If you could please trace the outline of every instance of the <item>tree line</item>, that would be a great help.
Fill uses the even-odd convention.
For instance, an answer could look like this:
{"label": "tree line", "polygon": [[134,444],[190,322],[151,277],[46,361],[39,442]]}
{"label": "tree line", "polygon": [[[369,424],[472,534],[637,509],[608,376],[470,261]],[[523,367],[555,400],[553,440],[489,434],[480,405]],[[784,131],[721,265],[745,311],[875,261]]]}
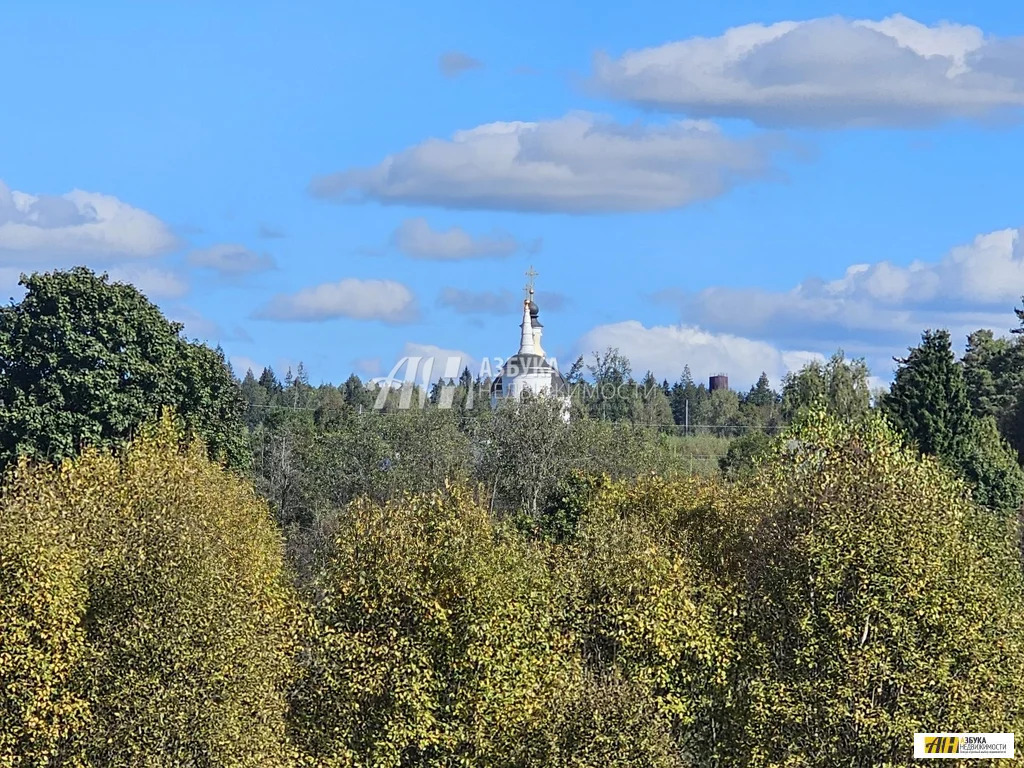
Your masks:
{"label": "tree line", "polygon": [[[776,393],[765,376],[746,393],[708,392],[684,372],[677,384],[601,389],[601,381],[632,382],[628,359],[612,349],[572,368],[596,393],[575,403],[567,424],[557,403],[540,397],[491,406],[457,396],[443,409],[436,388],[424,409],[370,408],[378,392],[353,376],[340,386],[312,386],[302,368],[281,382],[270,370],[236,379],[221,353],[190,341],[135,289],[78,269],[28,276],[25,299],[0,310],[0,628],[0,766],[272,765],[293,766],[644,766],[909,765],[913,731],[1016,731],[1024,722],[1018,696],[1024,660],[1019,508],[1024,497],[1017,427],[1024,370],[1021,341],[979,331],[958,361],[948,333],[929,330],[899,363],[889,392],[870,393],[866,365],[839,354],[788,375]],[[719,434],[679,435],[675,405],[680,401],[715,423]],[[715,458],[694,472],[694,450]]]}

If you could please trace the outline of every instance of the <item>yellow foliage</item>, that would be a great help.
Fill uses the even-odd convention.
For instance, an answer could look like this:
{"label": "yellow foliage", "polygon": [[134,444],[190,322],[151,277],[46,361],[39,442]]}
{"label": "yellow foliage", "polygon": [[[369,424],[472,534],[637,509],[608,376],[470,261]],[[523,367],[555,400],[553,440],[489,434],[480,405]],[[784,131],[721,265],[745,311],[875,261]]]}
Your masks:
{"label": "yellow foliage", "polygon": [[0,767],[11,768],[45,765],[52,760],[68,766],[76,763],[72,737],[89,723],[86,703],[73,687],[73,678],[80,673],[85,647],[81,621],[85,605],[85,594],[80,565],[74,551],[65,544],[60,521],[52,507],[40,509],[24,505],[24,499],[9,497],[0,516]]}
{"label": "yellow foliage", "polygon": [[[1,517],[28,538],[54,541],[70,575],[55,599],[70,601],[76,620],[61,619],[60,627],[74,642],[74,675],[65,675],[60,686],[88,715],[88,727],[64,728],[69,746],[95,766],[280,765],[289,762],[284,730],[285,694],[290,674],[292,598],[282,572],[282,543],[265,505],[247,484],[209,461],[201,443],[182,451],[180,434],[169,416],[149,429],[120,456],[90,450],[56,468],[21,466],[4,493]],[[34,589],[35,572],[27,568],[14,574],[6,593]],[[49,529],[39,527],[39,520],[53,521]]]}
{"label": "yellow foliage", "polygon": [[572,660],[555,626],[553,585],[540,550],[493,526],[486,513],[462,489],[451,488],[383,506],[362,502],[351,505],[340,518],[334,548],[315,590],[313,635],[308,639],[308,671],[295,697],[294,737],[317,765],[533,765],[544,746],[544,735],[536,729],[554,692],[560,690]]}

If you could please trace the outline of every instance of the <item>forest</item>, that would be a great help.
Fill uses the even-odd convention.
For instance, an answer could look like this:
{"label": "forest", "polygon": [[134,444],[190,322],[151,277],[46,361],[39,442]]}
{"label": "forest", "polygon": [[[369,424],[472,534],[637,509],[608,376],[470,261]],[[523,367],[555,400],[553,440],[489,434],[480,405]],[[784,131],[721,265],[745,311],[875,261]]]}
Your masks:
{"label": "forest", "polygon": [[871,392],[867,365],[840,352],[786,375],[775,390],[765,374],[747,391],[709,390],[683,366],[674,384],[631,369],[627,350],[597,350],[564,372],[575,393],[566,422],[559,403],[539,396],[490,407],[487,382],[469,372],[413,397],[423,407],[399,408],[397,390],[376,410],[378,389],[353,375],[340,384],[311,385],[306,371],[232,371],[222,351],[191,340],[136,288],[82,268],[24,276],[25,296],[0,313],[0,766],[553,766],[910,766],[914,731],[1024,732],[1024,579],[1020,512],[1024,488],[1024,311],[1007,307],[1007,329],[978,329],[958,358],[949,332],[924,329],[918,346],[895,353],[891,387]]}

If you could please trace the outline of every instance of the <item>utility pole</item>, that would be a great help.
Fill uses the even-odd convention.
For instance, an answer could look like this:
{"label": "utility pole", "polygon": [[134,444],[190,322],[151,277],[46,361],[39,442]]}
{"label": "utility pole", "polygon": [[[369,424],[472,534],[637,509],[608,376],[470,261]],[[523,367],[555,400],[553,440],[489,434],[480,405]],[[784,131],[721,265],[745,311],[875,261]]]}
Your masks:
{"label": "utility pole", "polygon": [[689,432],[689,410],[688,397],[685,401],[685,405],[684,436],[688,436]]}

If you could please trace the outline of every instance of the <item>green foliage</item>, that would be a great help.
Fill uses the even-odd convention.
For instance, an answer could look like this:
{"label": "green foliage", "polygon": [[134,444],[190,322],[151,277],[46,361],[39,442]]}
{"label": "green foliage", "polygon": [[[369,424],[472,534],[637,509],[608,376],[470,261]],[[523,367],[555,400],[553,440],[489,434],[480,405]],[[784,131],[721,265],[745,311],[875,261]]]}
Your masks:
{"label": "green foliage", "polygon": [[[0,680],[8,694],[0,706],[0,765],[144,765],[476,766],[905,765],[914,730],[1019,730],[1024,722],[1017,689],[1024,674],[1024,589],[1012,520],[974,505],[969,486],[942,463],[908,448],[880,416],[853,421],[812,409],[730,482],[661,476],[659,452],[642,461],[619,459],[618,477],[586,467],[610,466],[603,443],[629,452],[629,425],[586,420],[565,429],[569,454],[526,533],[489,515],[490,489],[473,493],[434,474],[439,489],[406,496],[384,486],[354,502],[326,507],[304,526],[317,530],[305,563],[301,607],[282,580],[281,543],[264,506],[244,484],[207,460],[201,445],[180,451],[181,435],[165,420],[118,459],[92,450],[58,468],[22,466],[4,493],[0,527]],[[438,411],[392,429],[414,444],[457,416]],[[990,419],[975,444],[999,440]]]}
{"label": "green foliage", "polygon": [[594,497],[608,483],[608,475],[595,476],[575,469],[553,488],[546,501],[538,519],[525,517],[518,521],[524,532],[531,536],[537,536],[561,543],[568,541],[575,537],[580,519],[586,512]]}
{"label": "green foliage", "polygon": [[1018,608],[1024,595],[1012,535],[994,517],[971,506],[966,486],[937,463],[902,447],[899,437],[879,418],[854,426],[813,412],[780,444],[748,493],[752,550],[745,555],[745,580],[752,591],[744,609],[743,653],[746,679],[739,683],[749,696],[744,743],[735,746],[754,765],[906,765],[912,733],[937,727],[953,731],[1015,731],[1024,723],[1016,690],[1024,668],[1024,625]]}
{"label": "green foliage", "polygon": [[991,330],[978,330],[968,336],[967,346],[962,360],[963,370],[972,412],[980,418],[993,417],[999,426],[1005,426],[1024,382],[1024,350],[1019,341],[1012,342],[1003,338],[996,338]]}
{"label": "green foliage", "polygon": [[720,460],[720,468],[724,477],[731,480],[751,477],[756,469],[755,462],[765,453],[772,441],[771,437],[763,431],[750,431],[745,434],[731,441],[726,453]]}
{"label": "green foliage", "polygon": [[1024,473],[1017,461],[1016,454],[1000,434],[993,417],[975,420],[971,439],[964,444],[961,455],[956,458],[957,464],[962,470],[967,481],[972,485],[974,498],[983,505],[998,510],[1017,510],[1024,501]]}
{"label": "green foliage", "polygon": [[493,526],[487,515],[464,491],[451,489],[382,506],[363,501],[352,505],[336,521],[334,542],[321,575],[311,589],[313,630],[307,642],[305,675],[294,696],[293,738],[317,766],[490,765],[541,765],[548,738],[542,724],[555,694],[564,690],[573,663],[556,628],[557,591],[544,562],[543,553]]}
{"label": "green foliage", "polygon": [[720,436],[729,436],[736,433],[736,429],[729,429],[740,422],[740,403],[738,394],[734,390],[724,389],[719,389],[710,393],[708,397],[701,402],[694,415],[699,424],[711,427],[711,433]]}
{"label": "green foliage", "polygon": [[757,382],[742,400],[740,407],[740,422],[750,427],[773,428],[779,425],[782,417],[781,396],[772,389],[767,376],[763,371]]}
{"label": "green foliage", "polygon": [[825,407],[840,418],[854,419],[864,415],[870,407],[870,393],[868,385],[869,370],[862,359],[847,360],[843,352],[839,349],[824,366],[816,361],[807,364],[800,371],[786,374],[783,381],[782,402],[782,412],[786,419],[792,420],[801,410],[818,406]]}
{"label": "green foliage", "polygon": [[669,398],[675,423],[679,425],[696,424],[700,423],[694,416],[699,412],[701,403],[710,395],[705,384],[695,385],[688,364],[677,382],[670,387]]}
{"label": "green foliage", "polygon": [[466,479],[470,470],[471,453],[467,435],[460,430],[456,415],[452,410],[412,409],[390,413],[366,412],[362,414],[347,408],[319,427],[307,418],[289,418],[275,425],[261,425],[252,432],[252,450],[257,488],[270,502],[276,517],[285,527],[294,523],[308,524],[318,516],[339,508],[357,497],[365,496],[381,502],[408,493],[426,492],[442,486],[447,479]]}
{"label": "green foliage", "polygon": [[636,405],[634,419],[639,424],[656,427],[673,424],[673,415],[670,400],[649,370],[639,386],[639,401]]}
{"label": "green foliage", "polygon": [[[83,755],[89,765],[118,766],[241,765],[285,765],[289,754],[284,736],[285,690],[290,672],[292,599],[282,574],[282,545],[265,507],[248,485],[208,460],[201,442],[180,453],[181,434],[167,418],[115,457],[92,449],[58,467],[22,465],[4,494],[1,519],[34,532],[38,520],[60,521],[42,532],[69,548],[70,564],[56,567],[46,579],[53,582],[51,625],[38,637],[15,636],[15,655],[59,652],[48,684],[58,688],[57,712],[80,703],[88,725],[74,728],[40,708],[51,732],[63,733],[65,752]],[[36,695],[43,701],[54,701],[55,693],[42,690]],[[35,575],[15,568],[14,577],[27,575],[33,588]],[[75,562],[80,581],[70,581]],[[13,598],[27,585],[14,584]],[[74,661],[74,674],[63,671]]]}
{"label": "green foliage", "polygon": [[707,476],[719,476],[721,472],[721,462],[727,453],[733,438],[704,433],[685,436],[667,436],[666,444],[672,455],[674,468],[680,473]]}
{"label": "green foliage", "polygon": [[669,473],[686,470],[687,464],[679,457],[674,440],[655,429],[624,421],[614,422],[602,419],[591,419],[581,414],[566,424],[560,402],[550,399],[526,398],[521,402],[503,401],[492,417],[484,423],[477,437],[482,444],[481,456],[475,471],[475,479],[488,489],[492,511],[525,517],[535,522],[541,517],[544,500],[552,497],[557,486],[576,472],[592,476],[606,474],[613,478],[634,477],[654,472]]}
{"label": "green foliage", "polygon": [[108,447],[127,441],[146,421],[156,418],[164,406],[174,407],[184,420],[187,428],[206,440],[212,456],[223,458],[236,468],[246,464],[241,398],[221,353],[180,338],[181,325],[167,321],[156,307],[130,285],[112,283],[84,268],[35,274],[22,279],[27,293],[20,303],[0,308],[0,467],[11,464],[19,454],[54,462],[73,455],[85,445]]}
{"label": "green foliage", "polygon": [[609,347],[603,353],[593,352],[593,362],[587,368],[592,378],[592,395],[588,403],[590,415],[595,418],[617,421],[634,417],[637,406],[637,394],[631,375],[632,370],[629,359],[620,353],[618,349]]}
{"label": "green foliage", "polygon": [[884,400],[884,408],[898,428],[925,453],[938,456],[963,475],[974,485],[976,498],[984,505],[997,508],[1017,508],[1024,499],[1024,476],[1009,445],[1000,437],[992,416],[978,417],[971,411],[963,369],[954,359],[948,332],[929,332],[924,333],[921,346],[911,349],[908,359],[902,360],[890,393]]}
{"label": "green foliage", "polygon": [[893,421],[924,453],[946,457],[956,456],[961,453],[963,444],[971,435],[971,412],[962,370],[956,363],[948,331],[925,331],[920,346],[911,349],[907,358],[902,359],[890,392],[884,402],[884,409]]}

